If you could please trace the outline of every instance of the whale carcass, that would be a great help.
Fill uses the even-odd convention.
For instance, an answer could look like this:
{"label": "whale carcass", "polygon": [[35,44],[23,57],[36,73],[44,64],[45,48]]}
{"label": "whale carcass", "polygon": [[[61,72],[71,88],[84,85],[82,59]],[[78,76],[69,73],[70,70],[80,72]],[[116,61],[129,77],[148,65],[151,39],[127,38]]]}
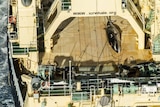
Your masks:
{"label": "whale carcass", "polygon": [[106,30],[109,43],[111,45],[112,49],[118,53],[120,53],[121,49],[121,33],[120,28],[109,19],[107,23],[107,25]]}

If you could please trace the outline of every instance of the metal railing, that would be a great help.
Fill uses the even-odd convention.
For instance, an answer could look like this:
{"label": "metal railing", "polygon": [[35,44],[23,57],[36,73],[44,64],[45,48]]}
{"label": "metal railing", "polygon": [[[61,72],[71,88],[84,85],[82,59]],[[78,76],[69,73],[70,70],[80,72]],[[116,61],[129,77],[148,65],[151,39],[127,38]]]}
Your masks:
{"label": "metal railing", "polygon": [[153,43],[153,45],[152,50],[153,54],[159,54],[160,52],[160,43]]}
{"label": "metal railing", "polygon": [[20,106],[23,107],[23,102],[24,104],[23,99],[20,89],[17,77],[15,71],[13,63],[12,57],[10,53],[12,49],[11,48],[11,44],[12,43],[8,42],[9,54],[9,60],[11,69],[10,67],[11,71],[11,73],[13,77],[13,81],[16,91],[17,96],[20,103]]}
{"label": "metal railing", "polygon": [[159,34],[153,39],[153,43],[152,46],[153,44],[152,49],[153,54],[159,54],[160,52],[160,34]]}
{"label": "metal railing", "polygon": [[33,47],[20,48],[20,47],[16,45],[15,47],[12,43],[12,49],[11,50],[13,51],[11,51],[13,55],[28,55],[30,51],[31,52],[37,51],[37,49]]}
{"label": "metal railing", "polygon": [[41,91],[40,95],[43,96],[63,96],[70,95],[70,87],[67,85],[55,86],[57,85],[51,85],[42,87],[41,86],[40,93]]}
{"label": "metal railing", "polygon": [[67,10],[71,9],[71,1],[69,0],[62,0],[62,10]]}
{"label": "metal railing", "polygon": [[71,93],[71,97],[72,101],[91,101],[92,97],[92,92],[73,92],[75,93]]}
{"label": "metal railing", "polygon": [[50,7],[46,14],[46,20],[49,19],[49,18],[55,11],[57,7],[58,3],[61,3],[61,8],[62,10],[66,10],[70,9],[71,5],[71,1],[69,0],[55,0]]}
{"label": "metal railing", "polygon": [[92,86],[93,86],[97,89],[102,88],[102,79],[90,79],[87,81],[81,81],[81,88],[84,90],[89,90],[91,85]]}
{"label": "metal railing", "polygon": [[54,0],[54,1],[49,9],[46,14],[46,20],[50,18],[49,17],[54,13],[54,10],[56,10],[56,7],[60,0]]}
{"label": "metal railing", "polygon": [[[142,27],[143,30],[145,30],[145,20],[143,15],[141,15],[139,11],[135,5],[132,0],[127,0],[127,8],[132,15],[135,16],[134,18],[137,22],[139,18],[139,22],[140,21],[142,25],[139,26]],[[136,17],[136,18],[135,19],[135,17]],[[137,18],[138,18],[138,19],[137,20]]]}
{"label": "metal railing", "polygon": [[[11,49],[12,51],[11,47],[12,49],[12,45],[8,40],[8,57],[9,61],[8,62],[10,65],[11,73],[13,80],[13,84],[15,88],[17,97],[18,97],[19,102],[20,106],[21,107],[23,107],[24,101],[23,103],[23,98],[21,93],[18,81],[15,71],[13,63],[12,55],[11,54]],[[12,1],[8,0],[8,17],[9,17],[10,7],[10,2]],[[8,35],[7,35],[10,40],[10,35],[8,31]],[[8,24],[9,22],[9,18],[8,19]]]}
{"label": "metal railing", "polygon": [[12,51],[13,55],[27,55],[29,53],[29,49],[27,48],[19,48],[19,46],[13,46]]}

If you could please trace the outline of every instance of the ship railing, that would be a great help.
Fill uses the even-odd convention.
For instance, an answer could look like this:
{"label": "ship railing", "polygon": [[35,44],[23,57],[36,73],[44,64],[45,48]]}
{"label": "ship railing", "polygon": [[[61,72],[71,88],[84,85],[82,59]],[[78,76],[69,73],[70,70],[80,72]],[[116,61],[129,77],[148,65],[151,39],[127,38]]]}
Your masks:
{"label": "ship railing", "polygon": [[71,1],[69,0],[55,0],[50,7],[46,14],[46,17],[49,18],[55,11],[57,7],[57,4],[60,3],[61,3],[61,9],[64,10],[68,10],[69,9],[71,5]]}
{"label": "ship railing", "polygon": [[[17,77],[15,71],[13,63],[12,54],[11,55],[12,49],[12,43],[9,41],[7,42],[8,46],[8,56],[9,62],[8,60],[10,70],[12,70],[10,72],[12,76],[11,79],[12,77],[13,81],[12,79],[13,83],[14,88],[15,86],[16,96],[18,100],[18,104],[20,104],[17,106],[23,107],[24,105],[22,104],[24,104],[22,95],[20,89],[20,88]],[[9,25],[9,20],[10,12],[9,14],[10,10],[10,0],[8,0],[8,23]],[[7,33],[9,34],[7,35],[10,40],[10,35],[8,31]]]}
{"label": "ship railing", "polygon": [[27,48],[21,48],[18,46],[12,46],[12,54],[15,55],[27,55],[29,53],[29,49]]}
{"label": "ship railing", "polygon": [[159,87],[156,85],[150,86],[146,84],[146,87],[143,87],[143,85],[138,86],[140,85],[132,85],[126,86],[123,84],[113,84],[113,94],[125,95],[126,94],[147,94],[152,96],[153,95],[160,94],[160,87]]}
{"label": "ship railing", "polygon": [[111,81],[109,85],[111,86],[112,84],[113,88],[113,94],[120,94],[118,95],[122,94],[120,95],[129,94],[142,94],[155,95],[160,93],[160,77],[148,77],[148,79],[145,77],[141,77],[137,78],[130,78],[126,79],[128,78],[123,79],[121,79],[126,81]]}
{"label": "ship railing", "polygon": [[89,90],[90,88],[90,86],[95,86],[96,89],[102,88],[103,84],[103,83],[102,79],[90,79],[86,81],[81,81],[81,88],[84,90]]}
{"label": "ship railing", "polygon": [[67,10],[71,9],[71,0],[62,0],[62,10]]}
{"label": "ship railing", "polygon": [[70,87],[67,85],[63,85],[59,86],[55,85],[51,85],[47,87],[41,87],[40,92],[41,92],[40,95],[43,96],[65,96],[70,95]]}
{"label": "ship railing", "polygon": [[71,93],[71,98],[72,102],[78,102],[81,101],[79,102],[86,101],[91,101],[92,99],[92,92],[73,92],[75,93]]}
{"label": "ship railing", "polygon": [[61,0],[54,0],[54,1],[49,9],[46,14],[46,18],[49,19],[49,17],[53,14],[56,9],[57,5],[60,1]]}
{"label": "ship railing", "polygon": [[71,5],[71,0],[55,0],[52,4],[48,11],[47,10],[46,17],[49,18],[52,14],[52,12],[53,14],[56,9],[58,3],[61,2],[61,8],[62,10],[66,10],[70,9]]}
{"label": "ship railing", "polygon": [[34,47],[26,47],[22,48],[16,45],[13,45],[12,43],[12,54],[15,55],[28,55],[29,52],[34,52],[38,50]]}
{"label": "ship railing", "polygon": [[[134,17],[132,17],[136,20],[140,27],[142,27],[143,30],[145,30],[145,22],[144,15],[141,15],[139,11],[135,5],[132,0],[127,0],[127,8],[129,11]],[[141,24],[140,25],[140,23],[141,23]]]}
{"label": "ship railing", "polygon": [[[153,45],[152,50],[153,54],[160,54],[160,43],[156,42],[158,43],[153,43]],[[158,41],[158,40],[157,39],[157,41]]]}
{"label": "ship railing", "polygon": [[17,78],[14,67],[12,57],[10,53],[11,51],[11,44],[12,43],[8,42],[9,54],[9,61],[10,65],[11,73],[13,77],[13,83],[15,87],[17,96],[20,104],[20,107],[23,107],[23,102],[24,104],[22,94],[21,93],[19,84]]}

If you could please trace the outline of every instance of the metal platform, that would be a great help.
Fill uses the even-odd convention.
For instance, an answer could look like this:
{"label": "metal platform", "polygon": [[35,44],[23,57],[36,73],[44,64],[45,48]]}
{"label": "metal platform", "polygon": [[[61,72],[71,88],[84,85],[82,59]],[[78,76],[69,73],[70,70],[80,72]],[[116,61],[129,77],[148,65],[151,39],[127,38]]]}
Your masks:
{"label": "metal platform", "polygon": [[[138,48],[138,44],[137,35],[136,33],[127,20],[117,16],[113,16],[112,18],[113,22],[119,26],[122,32],[121,41],[121,46],[122,48],[120,53],[116,53],[111,47],[108,42],[106,32],[105,30],[107,22],[108,21],[106,17],[90,17],[84,18],[82,17],[76,18],[70,23],[61,31],[54,42],[53,48],[51,53],[40,53],[40,61],[42,60],[41,64],[46,64],[51,63],[51,65],[55,61],[61,66],[63,66],[68,65],[68,61],[71,60],[73,61],[74,65],[83,65],[90,66],[102,64],[119,64],[130,63],[130,61],[144,62],[152,59],[151,51],[149,49],[145,49],[139,50]],[[54,34],[53,37],[55,36]]]}

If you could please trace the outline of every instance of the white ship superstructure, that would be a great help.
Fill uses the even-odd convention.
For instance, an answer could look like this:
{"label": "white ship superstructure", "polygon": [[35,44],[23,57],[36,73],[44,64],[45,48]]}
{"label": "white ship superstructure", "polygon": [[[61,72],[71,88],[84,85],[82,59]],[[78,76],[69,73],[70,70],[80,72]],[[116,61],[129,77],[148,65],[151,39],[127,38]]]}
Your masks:
{"label": "white ship superstructure", "polygon": [[[16,88],[17,94],[19,96],[20,106],[29,107],[50,107],[54,106],[61,107],[156,107],[160,106],[159,98],[160,94],[159,67],[160,55],[159,28],[160,14],[159,16],[160,0],[10,0],[10,8],[8,21],[9,47],[10,51],[11,61],[13,60],[14,64],[11,63],[12,68],[13,81]],[[15,80],[17,75],[19,81]],[[20,92],[19,86],[22,88]]]}

